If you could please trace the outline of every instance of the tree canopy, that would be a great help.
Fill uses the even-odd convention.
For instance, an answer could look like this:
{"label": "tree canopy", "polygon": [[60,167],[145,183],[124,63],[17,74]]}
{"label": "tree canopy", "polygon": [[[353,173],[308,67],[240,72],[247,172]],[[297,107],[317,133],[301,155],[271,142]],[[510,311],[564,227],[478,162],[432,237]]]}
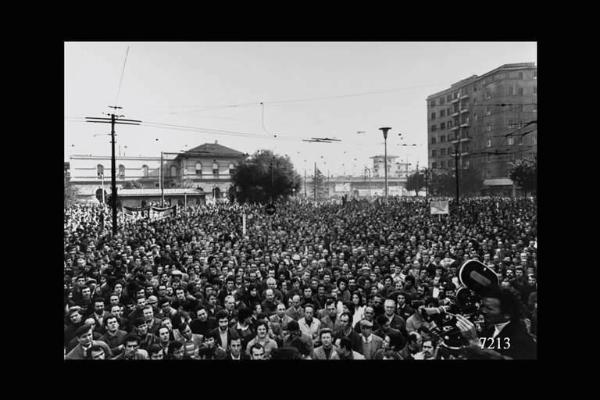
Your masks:
{"label": "tree canopy", "polygon": [[[471,167],[469,168],[459,170],[459,187],[460,195],[478,194],[481,190],[483,186],[483,180],[479,171]],[[443,196],[456,196],[456,177],[454,173],[433,173],[431,179],[430,190],[432,195]]]}
{"label": "tree canopy", "polygon": [[299,174],[294,171],[292,162],[288,156],[277,155],[269,150],[259,150],[249,157],[240,162],[234,169],[232,175],[232,184],[229,195],[230,200],[234,200],[243,203],[266,203],[280,199],[285,199],[299,191],[301,184],[301,178]]}
{"label": "tree canopy", "polygon": [[418,197],[418,192],[423,188],[427,185],[426,184],[425,175],[419,171],[416,172],[407,177],[406,189],[409,191],[415,191]]}
{"label": "tree canopy", "polygon": [[529,192],[536,192],[537,188],[537,161],[525,160],[517,160],[513,165],[510,171],[509,175],[510,179],[514,181],[520,188],[524,190],[526,194]]}

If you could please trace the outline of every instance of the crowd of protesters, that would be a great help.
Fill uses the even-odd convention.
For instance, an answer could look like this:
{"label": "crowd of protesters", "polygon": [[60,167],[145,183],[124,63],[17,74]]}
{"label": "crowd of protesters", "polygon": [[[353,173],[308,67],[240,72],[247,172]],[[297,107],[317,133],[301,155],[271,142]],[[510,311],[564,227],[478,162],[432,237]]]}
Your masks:
{"label": "crowd of protesters", "polygon": [[[510,312],[523,340],[535,342],[537,331],[537,230],[536,203],[530,199],[464,199],[458,208],[451,200],[449,215],[431,215],[426,200],[390,198],[387,202],[348,201],[341,204],[279,203],[275,215],[267,215],[261,205],[222,204],[181,208],[176,215],[155,222],[143,219],[122,222],[118,235],[110,235],[110,210],[97,205],[76,205],[64,212],[64,359],[191,359],[195,360],[250,359],[368,360],[373,359],[406,360],[485,358],[482,352],[448,352],[439,318],[456,302],[459,266],[466,260],[476,259],[495,270],[503,293],[510,292],[516,300]],[[500,323],[492,317],[509,311],[482,307],[483,320],[476,322],[460,316],[455,324],[466,339],[473,332],[485,338],[485,330],[498,333],[507,322]],[[247,214],[245,234],[241,215]],[[504,353],[518,359],[520,354]]]}

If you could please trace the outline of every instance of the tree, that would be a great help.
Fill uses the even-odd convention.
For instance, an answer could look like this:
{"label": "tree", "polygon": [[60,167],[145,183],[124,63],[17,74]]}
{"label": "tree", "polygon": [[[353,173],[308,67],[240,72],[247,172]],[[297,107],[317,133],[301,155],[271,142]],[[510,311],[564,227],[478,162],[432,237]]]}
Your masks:
{"label": "tree", "polygon": [[426,184],[425,179],[425,175],[420,173],[419,171],[418,171],[408,176],[406,186],[406,190],[410,191],[414,190],[418,197],[418,192],[423,188],[424,188]]}
{"label": "tree", "polygon": [[430,191],[433,196],[450,196],[455,195],[456,190],[455,181],[455,177],[447,173],[438,173],[432,172],[431,179],[430,187]]}
{"label": "tree", "polygon": [[313,178],[313,193],[311,193],[309,197],[314,199],[315,189],[316,191],[316,197],[317,201],[327,198],[327,192],[326,194],[327,189],[325,186],[325,177],[320,170],[316,167],[316,172]]}
{"label": "tree", "polygon": [[532,161],[528,160],[518,160],[513,164],[509,174],[510,179],[514,181],[518,186],[524,190],[526,195],[530,192],[536,193],[537,189],[537,160]]}
{"label": "tree", "polygon": [[483,186],[483,180],[479,171],[472,167],[468,167],[470,168],[460,170],[459,181],[460,194],[463,195],[475,194],[473,195],[479,194]]}
{"label": "tree", "polygon": [[230,200],[233,199],[241,203],[250,202],[267,203],[282,198],[286,198],[293,195],[294,190],[298,191],[301,184],[301,178],[299,174],[294,171],[292,162],[288,156],[275,155],[270,150],[259,150],[249,157],[241,161],[234,169],[232,175],[232,186],[228,193]]}

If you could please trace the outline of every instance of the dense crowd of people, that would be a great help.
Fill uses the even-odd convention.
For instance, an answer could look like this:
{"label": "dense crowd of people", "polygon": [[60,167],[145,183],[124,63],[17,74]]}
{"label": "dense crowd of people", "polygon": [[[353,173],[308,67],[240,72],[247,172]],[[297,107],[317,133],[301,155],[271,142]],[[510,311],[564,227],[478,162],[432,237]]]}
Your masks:
{"label": "dense crowd of people", "polygon": [[[98,205],[75,205],[64,212],[64,359],[149,359],[238,360],[291,359],[333,360],[401,360],[535,358],[537,327],[537,232],[536,203],[531,199],[479,198],[463,199],[458,207],[450,200],[450,215],[431,215],[425,198],[390,198],[387,202],[349,201],[339,204],[314,204],[307,202],[277,203],[275,215],[267,215],[262,205],[222,204],[179,208],[176,215],[155,222],[145,219],[121,220],[118,235],[110,235],[110,210]],[[457,272],[464,261],[476,259],[495,271],[501,287],[477,301],[470,310],[459,307],[456,296],[461,286]],[[247,214],[245,235],[241,215]]]}

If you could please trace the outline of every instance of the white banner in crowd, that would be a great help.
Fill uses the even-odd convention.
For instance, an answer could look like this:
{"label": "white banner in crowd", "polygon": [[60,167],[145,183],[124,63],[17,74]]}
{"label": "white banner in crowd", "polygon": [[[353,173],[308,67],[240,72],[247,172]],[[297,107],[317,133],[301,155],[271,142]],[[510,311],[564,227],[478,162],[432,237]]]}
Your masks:
{"label": "white banner in crowd", "polygon": [[440,214],[449,214],[449,202],[447,201],[432,201],[430,204],[430,211],[431,215]]}

